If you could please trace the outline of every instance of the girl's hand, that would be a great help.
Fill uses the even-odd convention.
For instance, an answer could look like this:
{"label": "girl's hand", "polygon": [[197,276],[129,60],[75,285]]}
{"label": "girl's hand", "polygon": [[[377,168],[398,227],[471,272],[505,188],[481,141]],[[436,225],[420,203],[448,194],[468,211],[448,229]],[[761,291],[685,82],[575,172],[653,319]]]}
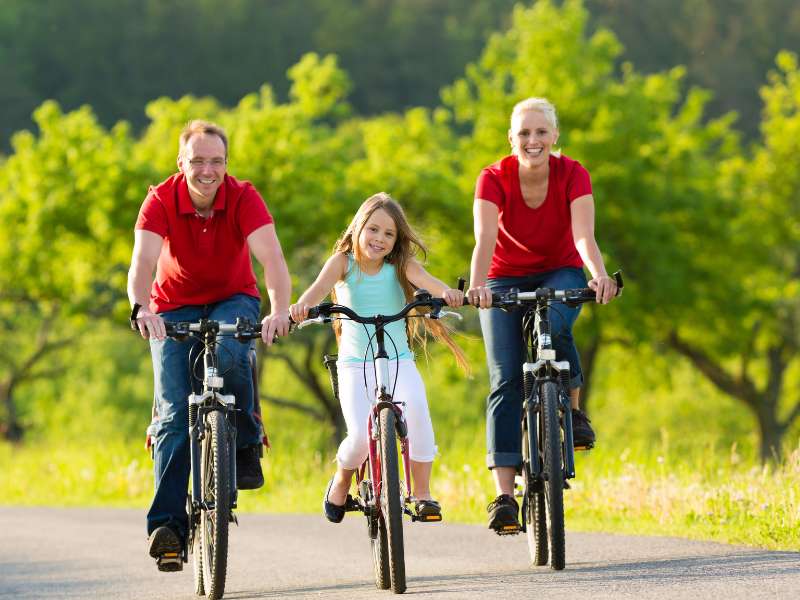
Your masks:
{"label": "girl's hand", "polygon": [[616,282],[613,278],[607,275],[603,275],[591,279],[588,283],[588,287],[596,291],[596,301],[602,304],[606,304],[612,300],[616,295],[618,290]]}
{"label": "girl's hand", "polygon": [[443,291],[442,297],[449,307],[456,308],[461,307],[463,304],[464,293],[457,289],[448,288]]}
{"label": "girl's hand", "polygon": [[295,323],[299,323],[303,321],[307,318],[310,306],[304,303],[298,302],[290,306],[289,311],[291,318]]}

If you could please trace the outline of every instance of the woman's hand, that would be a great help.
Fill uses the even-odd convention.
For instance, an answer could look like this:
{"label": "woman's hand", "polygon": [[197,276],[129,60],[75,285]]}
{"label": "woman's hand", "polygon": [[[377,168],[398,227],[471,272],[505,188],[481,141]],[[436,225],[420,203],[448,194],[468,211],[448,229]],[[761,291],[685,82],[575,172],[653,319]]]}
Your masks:
{"label": "woman's hand", "polygon": [[602,304],[606,304],[609,302],[616,296],[618,289],[615,279],[607,275],[602,275],[591,279],[588,283],[588,287],[596,291],[596,301]]}
{"label": "woman's hand", "polygon": [[463,306],[464,293],[460,290],[456,289],[448,288],[442,292],[442,297],[445,301],[449,307],[456,308]]}
{"label": "woman's hand", "polygon": [[482,286],[476,286],[470,288],[467,292],[467,297],[470,304],[480,308],[490,308],[492,304],[492,291],[488,287]]}

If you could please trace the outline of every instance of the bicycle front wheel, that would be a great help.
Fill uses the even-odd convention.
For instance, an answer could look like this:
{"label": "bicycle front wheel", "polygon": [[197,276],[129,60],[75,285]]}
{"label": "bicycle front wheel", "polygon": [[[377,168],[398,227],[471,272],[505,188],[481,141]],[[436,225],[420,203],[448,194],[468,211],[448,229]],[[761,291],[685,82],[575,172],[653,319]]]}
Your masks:
{"label": "bicycle front wheel", "polygon": [[230,446],[228,424],[224,414],[215,410],[207,414],[205,435],[202,444],[202,459],[201,470],[203,493],[200,526],[200,542],[204,585],[209,599],[215,600],[223,596],[225,587],[228,549],[228,535],[230,512],[231,479],[230,468]]}
{"label": "bicycle front wheel", "polygon": [[544,492],[540,484],[538,489],[532,489],[537,484],[534,480],[531,456],[538,457],[538,451],[530,445],[534,442],[530,435],[531,427],[535,427],[536,422],[535,417],[536,413],[529,409],[529,413],[523,419],[522,441],[523,463],[522,476],[524,480],[523,501],[523,516],[525,520],[527,541],[532,564],[536,566],[546,565],[548,561],[548,546],[545,501]]}
{"label": "bicycle front wheel", "polygon": [[396,427],[396,415],[394,411],[385,407],[380,413],[380,450],[381,474],[382,478],[380,500],[382,516],[385,525],[389,551],[389,567],[391,578],[391,588],[394,593],[403,593],[406,589],[402,519],[403,509],[399,479],[399,466]]}
{"label": "bicycle front wheel", "polygon": [[560,570],[565,568],[565,546],[563,493],[564,483],[564,473],[563,469],[561,428],[559,422],[558,388],[554,382],[548,381],[542,384],[540,389],[541,393],[542,436],[541,440],[542,456],[545,484],[545,494],[548,516],[548,526],[550,553],[550,565],[553,570]]}

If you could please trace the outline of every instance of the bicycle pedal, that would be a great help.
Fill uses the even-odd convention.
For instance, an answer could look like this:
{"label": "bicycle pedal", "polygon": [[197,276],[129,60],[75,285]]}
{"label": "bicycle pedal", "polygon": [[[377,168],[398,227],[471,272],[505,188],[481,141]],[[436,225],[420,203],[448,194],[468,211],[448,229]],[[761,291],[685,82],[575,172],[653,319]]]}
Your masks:
{"label": "bicycle pedal", "polygon": [[574,446],[574,450],[577,451],[586,451],[591,450],[594,446],[594,444],[585,444],[587,445]]}
{"label": "bicycle pedal", "polygon": [[442,522],[442,514],[434,515],[429,515],[415,516],[411,518],[416,521],[429,522]]}
{"label": "bicycle pedal", "polygon": [[495,529],[496,534],[501,536],[512,535],[516,535],[520,533],[521,529],[520,525],[505,525],[498,529]]}
{"label": "bicycle pedal", "polygon": [[183,561],[180,553],[176,552],[165,552],[156,559],[158,570],[164,572],[175,572],[183,570]]}

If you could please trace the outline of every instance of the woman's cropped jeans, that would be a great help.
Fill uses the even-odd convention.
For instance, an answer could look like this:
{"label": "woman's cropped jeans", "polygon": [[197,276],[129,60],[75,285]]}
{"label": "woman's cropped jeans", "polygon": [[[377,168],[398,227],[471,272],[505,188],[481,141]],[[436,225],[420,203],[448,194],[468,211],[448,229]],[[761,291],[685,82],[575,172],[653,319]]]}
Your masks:
{"label": "woman's cropped jeans", "polygon": [[[496,467],[517,467],[522,463],[521,446],[521,426],[523,391],[522,366],[527,356],[522,333],[523,309],[506,312],[500,309],[491,308],[479,310],[490,378],[490,391],[487,401],[487,465],[490,469]],[[556,302],[550,310],[551,332],[557,360],[570,362],[570,388],[580,387],[583,381],[579,359],[572,335],[572,327],[580,311],[580,307],[571,308]],[[504,292],[515,287],[524,292],[543,287],[559,289],[586,288],[586,278],[582,269],[568,267],[534,275],[521,277],[507,277],[490,279],[486,285],[495,293]]]}

